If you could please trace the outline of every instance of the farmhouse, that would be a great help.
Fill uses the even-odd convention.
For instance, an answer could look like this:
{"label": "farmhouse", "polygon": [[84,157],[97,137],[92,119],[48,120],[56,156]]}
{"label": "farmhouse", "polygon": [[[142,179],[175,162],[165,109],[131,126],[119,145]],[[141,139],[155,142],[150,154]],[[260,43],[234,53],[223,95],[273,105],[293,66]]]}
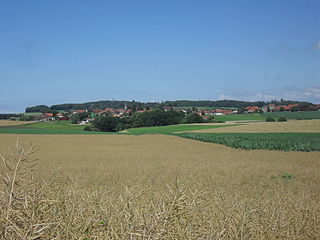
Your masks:
{"label": "farmhouse", "polygon": [[88,112],[88,110],[75,110],[74,109],[73,114],[82,113]]}
{"label": "farmhouse", "polygon": [[314,105],[312,108],[312,110],[316,111],[320,111],[320,104],[316,104],[318,105]]}
{"label": "farmhouse", "polygon": [[216,109],[212,111],[214,115],[222,115],[233,114],[233,111],[232,110],[222,109]]}
{"label": "farmhouse", "polygon": [[53,113],[43,113],[40,118],[39,121],[51,121],[55,120],[54,115]]}
{"label": "farmhouse", "polygon": [[260,111],[261,109],[257,106],[249,106],[245,108],[247,114],[248,113],[256,113]]}
{"label": "farmhouse", "polygon": [[299,104],[291,104],[289,105],[281,105],[277,106],[272,110],[275,112],[283,111],[290,112],[294,109],[294,108],[299,106]]}

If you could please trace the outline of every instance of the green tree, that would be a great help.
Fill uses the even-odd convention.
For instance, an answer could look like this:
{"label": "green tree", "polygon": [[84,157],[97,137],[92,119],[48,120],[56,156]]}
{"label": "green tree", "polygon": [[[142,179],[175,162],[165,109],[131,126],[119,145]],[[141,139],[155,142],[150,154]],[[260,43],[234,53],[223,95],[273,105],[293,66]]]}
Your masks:
{"label": "green tree", "polygon": [[98,131],[109,132],[116,132],[117,130],[118,119],[114,117],[110,116],[100,116],[92,123],[93,127],[94,128],[100,130]]}
{"label": "green tree", "polygon": [[190,113],[186,115],[181,121],[181,123],[185,124],[190,123],[200,123],[204,122],[203,118],[199,115],[196,113]]}
{"label": "green tree", "polygon": [[76,124],[79,123],[84,120],[88,117],[88,114],[84,112],[85,113],[78,113],[71,115],[70,119],[72,123],[72,124]]}

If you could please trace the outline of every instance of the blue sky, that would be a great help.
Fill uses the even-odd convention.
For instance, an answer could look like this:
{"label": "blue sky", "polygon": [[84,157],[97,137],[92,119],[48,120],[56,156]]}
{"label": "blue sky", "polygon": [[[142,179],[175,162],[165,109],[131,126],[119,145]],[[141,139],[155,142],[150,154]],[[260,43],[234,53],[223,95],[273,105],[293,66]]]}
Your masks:
{"label": "blue sky", "polygon": [[268,100],[278,98],[308,101],[320,104],[320,0],[314,0],[164,0],[117,0],[111,1],[99,0],[39,0],[19,1],[0,1],[0,79],[1,83],[0,112],[21,112],[27,106],[41,104],[52,104],[113,99],[123,100],[156,101],[184,99],[197,100],[208,99]]}

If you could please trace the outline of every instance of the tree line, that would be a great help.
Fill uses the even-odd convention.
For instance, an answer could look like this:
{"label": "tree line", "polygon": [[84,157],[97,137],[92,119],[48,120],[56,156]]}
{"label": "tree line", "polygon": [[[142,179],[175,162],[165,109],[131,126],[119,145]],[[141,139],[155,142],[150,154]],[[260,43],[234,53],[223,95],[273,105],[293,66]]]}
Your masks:
{"label": "tree line", "polygon": [[223,107],[244,108],[248,106],[256,106],[261,107],[270,104],[281,105],[296,104],[296,103],[311,107],[314,104],[307,102],[300,102],[281,99],[279,100],[273,100],[268,102],[264,101],[259,101],[251,102],[247,101],[227,100],[210,101],[210,100],[195,101],[185,100],[170,101],[160,102],[148,102],[126,101],[113,101],[109,100],[105,101],[90,102],[77,104],[73,103],[61,104],[49,106],[43,105],[39,105],[31,107],[27,107],[25,111],[26,113],[31,112],[48,112],[60,110],[67,111],[79,109],[86,110],[100,109],[111,108],[125,108],[125,106],[129,109],[135,110],[150,109],[168,107],[207,107],[214,108]]}

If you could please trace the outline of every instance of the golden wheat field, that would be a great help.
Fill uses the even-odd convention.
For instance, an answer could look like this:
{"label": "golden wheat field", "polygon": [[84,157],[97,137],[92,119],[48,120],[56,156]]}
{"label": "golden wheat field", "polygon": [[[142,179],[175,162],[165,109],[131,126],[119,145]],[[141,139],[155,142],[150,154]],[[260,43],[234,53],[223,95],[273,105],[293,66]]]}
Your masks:
{"label": "golden wheat field", "polygon": [[[0,134],[0,152],[3,157],[2,172],[7,176],[14,175],[13,164],[20,160],[21,168],[17,173],[17,184],[12,184],[12,178],[1,184],[1,216],[0,225],[3,238],[10,239],[158,239],[278,239],[320,239],[320,152],[307,152],[251,151],[234,149],[215,144],[194,141],[173,136],[155,135],[128,136],[118,135],[21,135],[19,149],[12,150],[15,154],[7,154],[9,146],[14,146],[18,135]],[[31,142],[36,151],[30,156],[21,150],[21,146],[28,147]],[[37,159],[35,168],[27,159]],[[34,178],[30,178],[30,171],[34,169]],[[8,196],[8,192],[15,193]]]}
{"label": "golden wheat field", "polygon": [[[237,132],[241,133],[241,132],[245,133],[256,132],[271,132],[269,133],[276,132],[320,132],[320,119],[315,119],[313,120],[291,120],[287,122],[253,122],[239,123],[242,125],[236,126],[231,126],[227,128],[215,128],[193,131],[196,132],[203,133],[207,133],[222,132],[220,133],[228,132],[232,132],[236,133]],[[240,124],[236,121],[224,123],[227,124]]]}
{"label": "golden wheat field", "polygon": [[32,121],[18,121],[4,120],[0,120],[0,127],[3,126],[12,126],[21,125],[33,123]]}

